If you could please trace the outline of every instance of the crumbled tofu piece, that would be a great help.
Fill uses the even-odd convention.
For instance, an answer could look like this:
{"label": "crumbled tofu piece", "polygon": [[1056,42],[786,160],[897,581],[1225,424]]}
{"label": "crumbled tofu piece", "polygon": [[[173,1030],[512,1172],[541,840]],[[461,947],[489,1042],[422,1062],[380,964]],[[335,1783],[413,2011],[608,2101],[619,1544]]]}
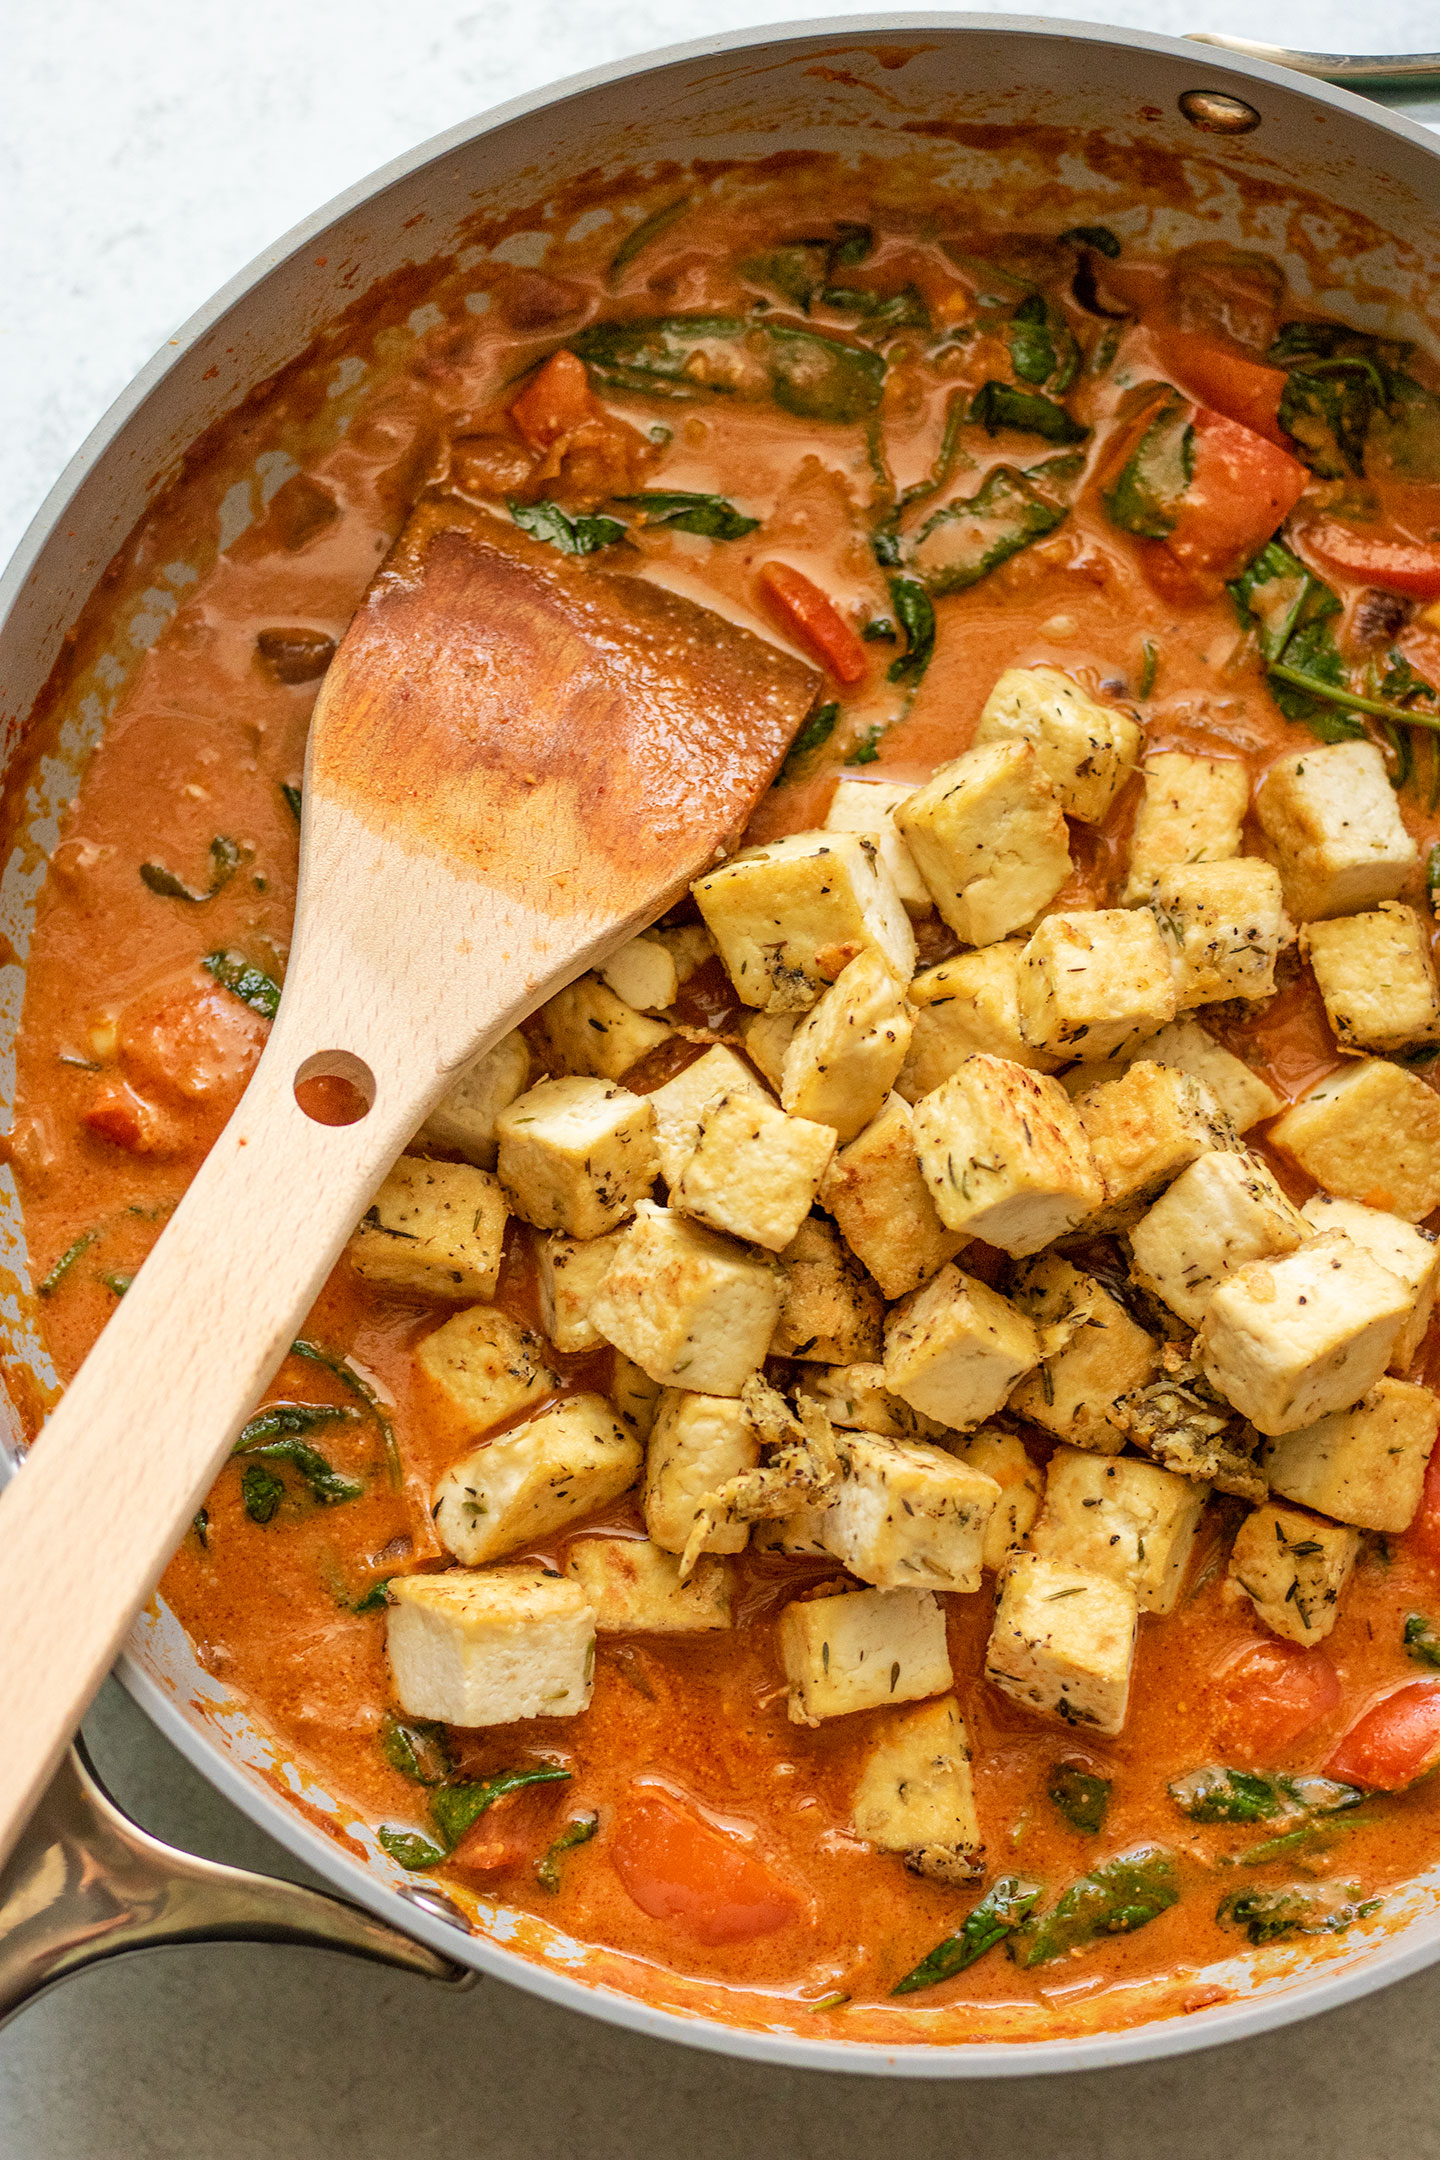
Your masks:
{"label": "crumbled tofu piece", "polygon": [[750,1095],[762,1103],[770,1099],[745,1062],[726,1046],[718,1044],[711,1047],[674,1078],[645,1096],[654,1113],[654,1132],[661,1176],[673,1192],[698,1141],[701,1121],[706,1109],[723,1095]]}
{"label": "crumbled tofu piece", "polygon": [[497,1117],[499,1181],[515,1213],[539,1229],[557,1229],[582,1240],[600,1236],[621,1224],[650,1190],[658,1170],[653,1111],[648,1100],[602,1080],[577,1076],[539,1082]]}
{"label": "crumbled tofu piece", "polygon": [[982,1554],[982,1566],[998,1573],[1006,1564],[1009,1553],[1023,1544],[1041,1509],[1045,1487],[1045,1473],[1030,1456],[1019,1436],[997,1427],[984,1427],[974,1434],[955,1440],[955,1457],[994,1480],[1000,1488],[1000,1496],[987,1527]]}
{"label": "crumbled tofu piece", "polygon": [[852,1140],[878,1114],[904,1062],[912,1034],[913,1014],[900,984],[881,955],[870,950],[851,962],[798,1026],[785,1052],[780,1097],[787,1113],[833,1128],[842,1142]]}
{"label": "crumbled tofu piece", "polygon": [[1083,1272],[1058,1254],[1043,1254],[1020,1269],[1013,1291],[1014,1303],[1035,1324],[1042,1347],[1050,1351],[1040,1368],[1022,1380],[1009,1405],[1017,1414],[1077,1447],[1101,1454],[1116,1454],[1127,1436],[1109,1415],[1120,1396],[1149,1383],[1158,1366],[1158,1344],[1096,1278]]}
{"label": "crumbled tofu piece", "polygon": [[1046,915],[1024,949],[1019,969],[1018,1000],[1022,1035],[1033,1048],[1082,1062],[1099,1061],[1124,1052],[1175,1017],[1176,995],[1172,971],[1156,919],[1148,910],[1107,909]]}
{"label": "crumbled tofu piece", "polygon": [[612,1372],[609,1394],[617,1413],[642,1440],[649,1439],[662,1390],[660,1384],[650,1379],[637,1364],[617,1350],[612,1352]]}
{"label": "crumbled tofu piece", "polygon": [[723,1095],[702,1113],[698,1139],[671,1197],[674,1207],[714,1229],[777,1253],[789,1245],[808,1215],[837,1143],[833,1127],[791,1115],[747,1092]]}
{"label": "crumbled tofu piece", "polygon": [[1156,879],[1150,902],[1172,967],[1178,1009],[1182,1011],[1231,998],[1252,1001],[1274,994],[1274,968],[1289,927],[1283,904],[1279,872],[1266,862],[1244,857],[1165,871]]}
{"label": "crumbled tofu piece", "polygon": [[841,1477],[828,1496],[822,1534],[827,1549],[861,1580],[881,1588],[915,1588],[964,1593],[979,1589],[985,1536],[1000,1496],[998,1483],[939,1447],[851,1432],[840,1437]]}
{"label": "crumbled tofu piece", "polygon": [[1133,1057],[1176,1069],[1204,1083],[1237,1133],[1244,1133],[1255,1124],[1280,1112],[1283,1102],[1270,1086],[1194,1020],[1178,1020],[1136,1047]]}
{"label": "crumbled tofu piece", "polygon": [[1230,1275],[1214,1294],[1200,1328],[1196,1357],[1209,1382],[1264,1434],[1293,1432],[1359,1400],[1384,1373],[1396,1338],[1410,1311],[1411,1295],[1404,1284],[1340,1232],[1317,1235],[1288,1256],[1253,1262]]}
{"label": "crumbled tofu piece", "polygon": [[953,1685],[943,1610],[930,1592],[910,1588],[894,1590],[875,1589],[796,1602],[785,1607],[779,1620],[779,1648],[789,1688],[789,1715],[793,1722],[814,1726],[828,1717],[917,1700],[948,1691]]}
{"label": "crumbled tofu piece", "polygon": [[903,1296],[934,1274],[967,1243],[964,1233],[949,1230],[941,1221],[920,1166],[915,1144],[912,1112],[902,1096],[893,1093],[875,1119],[833,1161],[820,1190],[820,1202],[834,1218],[846,1243],[889,1300]]}
{"label": "crumbled tofu piece", "polygon": [[[643,1511],[649,1537],[661,1550],[682,1555],[705,1501],[730,1479],[756,1468],[760,1459],[760,1439],[745,1407],[731,1398],[667,1389],[661,1396],[646,1451]],[[718,1523],[708,1532],[701,1550],[710,1553],[734,1553],[743,1549],[749,1537],[749,1524],[732,1517]]]}
{"label": "crumbled tofu piece", "polygon": [[1126,906],[1143,905],[1149,898],[1158,875],[1169,869],[1190,864],[1227,860],[1239,854],[1242,824],[1250,799],[1249,771],[1243,761],[1215,759],[1179,751],[1155,753],[1144,760],[1144,794],[1135,820],[1127,882],[1122,897]]}
{"label": "crumbled tofu piece", "polygon": [[1418,1222],[1440,1205],[1440,1095],[1415,1073],[1382,1059],[1365,1059],[1325,1078],[1275,1121],[1267,1138],[1286,1153],[1325,1191]]}
{"label": "crumbled tofu piece", "polygon": [[1061,807],[1031,744],[1013,740],[974,747],[943,767],[895,809],[895,822],[947,924],[967,945],[988,946],[1033,920],[1064,883],[1071,870],[1068,836]]}
{"label": "crumbled tofu piece", "polygon": [[1105,1193],[1078,1115],[1058,1082],[1008,1061],[977,1053],[949,1080],[918,1103],[913,1111],[913,1135],[920,1166],[941,1220],[949,1229],[982,1239],[1017,1257],[1032,1253],[1067,1233],[1098,1210]]}
{"label": "crumbled tofu piece", "polygon": [[742,1023],[746,1055],[778,1094],[781,1084],[785,1054],[803,1015],[796,1012],[758,1012]]}
{"label": "crumbled tofu piece", "polygon": [[1440,1403],[1429,1389],[1386,1376],[1353,1407],[1265,1443],[1261,1459],[1275,1493],[1344,1523],[1380,1532],[1399,1533],[1408,1528],[1419,1505],[1426,1469],[1440,1426]]}
{"label": "crumbled tofu piece", "polygon": [[731,1571],[725,1559],[703,1554],[688,1579],[681,1581],[679,1558],[646,1539],[618,1536],[588,1536],[574,1541],[566,1562],[566,1573],[579,1585],[594,1610],[597,1633],[691,1633],[731,1627]]}
{"label": "crumbled tofu piece", "polygon": [[1418,862],[1418,851],[1403,822],[1380,749],[1371,742],[1347,741],[1283,756],[1266,772],[1255,803],[1259,821],[1277,854],[1288,908],[1297,921],[1308,922],[1371,908],[1396,897]]}
{"label": "crumbled tofu piece", "polygon": [[493,1298],[498,1281],[508,1209],[500,1186],[490,1173],[475,1166],[402,1155],[382,1184],[347,1250],[357,1273],[367,1279],[453,1300]]}
{"label": "crumbled tofu piece", "polygon": [[439,1479],[433,1491],[431,1512],[436,1531],[447,1550],[467,1566],[480,1566],[593,1513],[636,1483],[644,1459],[640,1442],[601,1396],[582,1394],[562,1400],[468,1452]]}
{"label": "crumbled tofu piece", "polygon": [[623,1001],[642,1013],[660,1013],[674,1004],[680,988],[714,952],[713,943],[703,925],[690,924],[668,929],[651,929],[630,940],[609,957],[600,970],[602,980]]}
{"label": "crumbled tofu piece", "polygon": [[1104,1184],[1105,1205],[1089,1229],[1127,1228],[1164,1188],[1203,1154],[1237,1147],[1236,1135],[1207,1086],[1187,1072],[1137,1057],[1116,1079],[1105,1081],[1078,1098],[1075,1106]]}
{"label": "crumbled tofu piece", "polygon": [[1178,1600],[1208,1494],[1207,1486],[1130,1457],[1105,1459],[1062,1446],[1052,1458],[1047,1473],[1045,1505],[1030,1537],[1033,1551],[1089,1574],[1108,1577],[1133,1589],[1141,1611],[1170,1613]]}
{"label": "crumbled tofu piece", "polygon": [[559,1389],[559,1377],[548,1364],[543,1340],[489,1305],[463,1310],[423,1339],[415,1354],[417,1364],[442,1394],[459,1422],[470,1432],[479,1434]]}
{"label": "crumbled tofu piece", "polygon": [[1360,1540],[1356,1529],[1330,1523],[1291,1507],[1267,1502],[1248,1515],[1236,1536],[1227,1573],[1227,1590],[1232,1598],[1249,1597],[1260,1620],[1275,1633],[1305,1648],[1329,1635],[1337,1615],[1338,1603],[1357,1556]]}
{"label": "crumbled tofu piece", "polygon": [[789,835],[766,846],[748,849],[696,881],[692,890],[738,996],[748,1005],[771,1012],[806,1011],[858,953],[874,949],[887,959],[900,981],[909,981],[915,962],[914,934],[900,895],[873,842],[858,833],[810,832]]}
{"label": "crumbled tofu piece", "polygon": [[1175,1181],[1130,1233],[1133,1278],[1192,1327],[1199,1327],[1220,1284],[1247,1263],[1291,1253],[1310,1236],[1309,1226],[1261,1159],[1245,1151],[1221,1150],[1201,1155]]}
{"label": "crumbled tofu piece", "polygon": [[982,1423],[1001,1409],[1017,1381],[1039,1362],[1040,1346],[1034,1326],[1013,1304],[952,1264],[893,1308],[886,1322],[884,1370],[886,1388],[921,1413],[954,1430],[967,1430]]}
{"label": "crumbled tofu piece", "polygon": [[877,1290],[830,1225],[813,1216],[802,1223],[794,1239],[779,1256],[784,1288],[769,1354],[843,1366],[879,1360],[884,1307]]}
{"label": "crumbled tofu piece", "polygon": [[851,1824],[854,1834],[885,1852],[905,1852],[908,1865],[926,1877],[955,1885],[981,1874],[985,1854],[974,1799],[968,1736],[953,1696],[885,1717],[867,1750],[852,1801]]}
{"label": "crumbled tofu piece", "polygon": [[960,954],[916,975],[907,992],[915,1012],[910,1048],[895,1087],[912,1104],[950,1078],[971,1055],[981,1051],[1040,1071],[1052,1071],[1059,1060],[1025,1042],[1020,1025],[1018,986],[1024,943],[1016,938]]}
{"label": "crumbled tofu piece", "polygon": [[475,1573],[461,1570],[395,1577],[388,1589],[387,1646],[395,1697],[405,1715],[473,1728],[545,1716],[573,1716],[589,1707],[596,1632],[593,1611],[578,1586],[536,1566],[512,1566]]}
{"label": "crumbled tofu piece", "polygon": [[1416,1301],[1395,1342],[1390,1370],[1402,1374],[1414,1363],[1429,1327],[1440,1282],[1440,1249],[1433,1235],[1392,1214],[1325,1194],[1315,1194],[1300,1211],[1314,1233],[1340,1230],[1410,1289]]}
{"label": "crumbled tofu piece", "polygon": [[557,1231],[541,1242],[538,1254],[538,1283],[542,1322],[546,1335],[556,1350],[569,1355],[602,1348],[604,1340],[589,1318],[589,1307],[612,1263],[624,1231],[615,1231],[591,1240],[577,1240]]}
{"label": "crumbled tofu piece", "polygon": [[669,1210],[642,1203],[590,1308],[590,1319],[601,1334],[655,1382],[715,1395],[738,1396],[746,1380],[764,1361],[781,1305],[783,1278],[772,1262]]}
{"label": "crumbled tofu piece", "polygon": [[1160,1377],[1116,1403],[1112,1415],[1134,1444],[1180,1476],[1213,1485],[1215,1489],[1255,1503],[1265,1498],[1268,1484],[1256,1461],[1261,1436],[1213,1389],[1190,1360],[1180,1356],[1173,1345],[1163,1351]]}
{"label": "crumbled tofu piece", "polygon": [[1313,969],[1338,1046],[1345,1050],[1386,1052],[1440,1040],[1440,998],[1431,951],[1431,930],[1412,907],[1389,901],[1375,911],[1307,924],[1301,934],[1302,951]]}
{"label": "crumbled tofu piece", "polygon": [[838,783],[825,819],[824,830],[863,833],[873,841],[909,914],[917,917],[933,912],[934,902],[894,822],[894,809],[914,791],[914,784],[863,780],[843,776]]}
{"label": "crumbled tofu piece", "polygon": [[463,1072],[423,1125],[417,1139],[425,1145],[452,1150],[480,1168],[493,1169],[497,1159],[496,1116],[528,1086],[532,1060],[526,1038],[517,1029],[506,1035]]}
{"label": "crumbled tofu piece", "polygon": [[995,684],[981,712],[974,738],[976,744],[1010,740],[1029,740],[1065,814],[1090,825],[1102,823],[1123,784],[1139,763],[1144,738],[1137,719],[1124,709],[1100,702],[1059,669],[1043,667],[1007,670]]}
{"label": "crumbled tofu piece", "polygon": [[935,1439],[941,1436],[946,1428],[918,1413],[886,1388],[883,1365],[867,1362],[833,1366],[811,1365],[799,1376],[798,1391],[818,1403],[835,1427],[868,1432],[892,1439]]}
{"label": "crumbled tofu piece", "polygon": [[985,1677],[1005,1694],[1027,1707],[1106,1734],[1120,1733],[1125,1720],[1138,1615],[1136,1592],[1125,1584],[1024,1550],[1013,1553],[1001,1582],[998,1607],[986,1654]]}
{"label": "crumbled tofu piece", "polygon": [[538,1016],[551,1054],[552,1069],[564,1074],[580,1074],[616,1081],[636,1063],[673,1036],[670,1025],[636,1010],[594,973],[586,973],[565,988],[540,1009]]}

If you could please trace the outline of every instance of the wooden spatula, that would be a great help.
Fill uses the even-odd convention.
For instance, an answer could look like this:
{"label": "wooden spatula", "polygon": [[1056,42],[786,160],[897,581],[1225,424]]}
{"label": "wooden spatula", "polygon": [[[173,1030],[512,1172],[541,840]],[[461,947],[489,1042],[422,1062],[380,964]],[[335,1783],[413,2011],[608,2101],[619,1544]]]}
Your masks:
{"label": "wooden spatula", "polygon": [[[343,638],[315,709],[305,782],[299,898],[291,965],[270,1040],[241,1103],[0,1504],[0,1860],[9,1849],[110,1663],[385,1172],[464,1064],[668,904],[739,834],[813,699],[819,679],[805,665],[710,611],[643,580],[580,564],[450,497],[419,505]],[[298,1105],[295,1084],[323,1074],[351,1082],[369,1113],[347,1126],[317,1123]]]}

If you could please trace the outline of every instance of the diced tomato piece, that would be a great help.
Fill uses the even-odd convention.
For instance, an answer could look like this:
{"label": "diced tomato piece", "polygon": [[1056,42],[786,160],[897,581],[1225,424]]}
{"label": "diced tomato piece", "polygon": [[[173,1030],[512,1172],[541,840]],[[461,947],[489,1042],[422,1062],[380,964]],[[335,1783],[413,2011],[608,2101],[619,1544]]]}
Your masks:
{"label": "diced tomato piece", "polygon": [[1304,555],[1313,559],[1320,569],[1338,577],[1422,600],[1440,599],[1440,548],[1385,529],[1361,529],[1328,515],[1306,522],[1299,536]]}
{"label": "diced tomato piece", "polygon": [[574,353],[561,349],[542,366],[509,407],[510,416],[528,444],[536,450],[545,450],[595,417],[599,409],[591,391],[585,365]]}
{"label": "diced tomato piece", "polygon": [[132,1153],[162,1155],[176,1151],[183,1137],[174,1122],[117,1076],[99,1081],[90,1102],[81,1114],[82,1122],[100,1137]]}
{"label": "diced tomato piece", "polygon": [[1202,406],[1243,426],[1285,450],[1288,440],[1278,422],[1278,406],[1287,378],[1286,371],[1253,360],[1236,346],[1164,324],[1154,334],[1163,373]]}
{"label": "diced tomato piece", "polygon": [[1430,1563],[1440,1568],[1440,1443],[1436,1444],[1428,1462],[1419,1505],[1405,1538],[1406,1545]]}
{"label": "diced tomato piece", "polygon": [[713,1945],[745,1941],[766,1935],[795,1922],[801,1914],[797,1897],[760,1856],[662,1790],[647,1789],[633,1794],[608,1842],[609,1857],[628,1895],[647,1915],[672,1922],[698,1942]]}
{"label": "diced tomato piece", "polygon": [[1310,478],[1304,466],[1261,436],[1221,414],[1201,409],[1195,416],[1193,475],[1181,503],[1176,524],[1163,545],[1185,569],[1223,581],[1237,575],[1273,534],[1299,500]]}
{"label": "diced tomato piece", "polygon": [[1326,1764],[1327,1773],[1346,1782],[1379,1791],[1402,1791],[1440,1764],[1440,1682],[1419,1680],[1403,1686],[1370,1707],[1344,1736]]}
{"label": "diced tomato piece", "polygon": [[1276,1640],[1257,1641],[1232,1660],[1219,1676],[1223,1702],[1218,1735],[1228,1750],[1254,1763],[1275,1764],[1294,1741],[1340,1707],[1342,1696],[1340,1679],[1325,1653],[1318,1648],[1304,1649]]}
{"label": "diced tomato piece", "polygon": [[862,642],[825,593],[801,572],[786,563],[775,561],[762,565],[758,574],[764,592],[782,618],[840,683],[849,686],[861,680],[867,671],[867,658]]}
{"label": "diced tomato piece", "polygon": [[491,1875],[520,1868],[549,1843],[550,1825],[559,1803],[556,1797],[558,1786],[531,1786],[502,1797],[487,1808],[455,1847],[448,1864],[465,1874]]}

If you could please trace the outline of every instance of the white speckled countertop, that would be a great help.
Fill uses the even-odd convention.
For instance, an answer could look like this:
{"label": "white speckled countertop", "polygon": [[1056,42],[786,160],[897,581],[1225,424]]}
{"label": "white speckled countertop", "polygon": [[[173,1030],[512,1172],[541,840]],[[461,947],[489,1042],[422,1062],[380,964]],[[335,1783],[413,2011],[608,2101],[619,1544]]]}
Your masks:
{"label": "white speckled countertop", "polygon": [[[1381,2152],[1401,2160],[1440,2160],[1435,2090],[1440,1968],[1323,2019],[1220,2053],[1072,2080],[925,2086],[778,2072],[664,2046],[575,2018],[491,1982],[454,1999],[423,1983],[307,1950],[219,1946],[136,1958],[83,1975],[30,2009],[0,2036],[0,2154],[9,2160],[470,2160],[623,2160],[681,2146],[692,2160],[830,2160],[959,2151],[976,2160],[1157,2160],[1329,2160]],[[340,189],[431,133],[552,77],[680,39],[820,10],[748,0],[428,0],[404,10],[367,0],[52,0],[7,16],[0,147],[6,304],[0,323],[0,560],[8,554],[67,458],[136,368],[209,293],[269,241]],[[1315,49],[1403,52],[1440,44],[1434,0],[1396,0],[1383,12],[1354,0],[1078,0],[1029,10],[1179,33],[1200,26]],[[110,1683],[86,1728],[98,1765],[123,1804],[162,1836],[238,1864],[301,1872],[194,1774]],[[870,13],[875,0],[828,0],[830,14]]]}

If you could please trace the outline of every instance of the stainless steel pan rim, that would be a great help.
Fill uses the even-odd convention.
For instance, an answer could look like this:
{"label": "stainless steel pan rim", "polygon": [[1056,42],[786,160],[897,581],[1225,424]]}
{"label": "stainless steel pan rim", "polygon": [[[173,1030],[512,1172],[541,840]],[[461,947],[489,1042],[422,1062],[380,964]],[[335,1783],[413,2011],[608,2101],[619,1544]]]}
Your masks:
{"label": "stainless steel pan rim", "polygon": [[[555,2005],[647,2035],[776,2066],[932,2078],[1002,2077],[1085,2070],[1151,2061],[1265,2033],[1353,2001],[1440,1960],[1440,1911],[1416,1919],[1372,1953],[1285,1989],[1112,2033],[1061,2039],[896,2048],[743,2029],[651,2006],[619,1992],[575,1980],[422,1910],[372,1875],[228,1757],[128,1653],[116,1674],[143,1712],[213,1786],[337,1891],[446,1958],[516,1985]],[[77,495],[171,371],[277,271],[292,263],[335,223],[437,160],[516,122],[655,69],[762,50],[849,45],[875,37],[1069,39],[1085,46],[1192,63],[1196,84],[1234,93],[1275,87],[1293,98],[1302,88],[1296,76],[1266,61],[1234,56],[1150,33],[1047,18],[907,10],[780,24],[670,46],[576,76],[450,129],[380,169],[301,223],[230,281],[175,334],[111,407],[63,472],[33,520],[0,583],[0,628],[25,598]],[[1428,155],[1440,179],[1440,145],[1420,125],[1343,89],[1307,81],[1302,92],[1309,100]]]}

